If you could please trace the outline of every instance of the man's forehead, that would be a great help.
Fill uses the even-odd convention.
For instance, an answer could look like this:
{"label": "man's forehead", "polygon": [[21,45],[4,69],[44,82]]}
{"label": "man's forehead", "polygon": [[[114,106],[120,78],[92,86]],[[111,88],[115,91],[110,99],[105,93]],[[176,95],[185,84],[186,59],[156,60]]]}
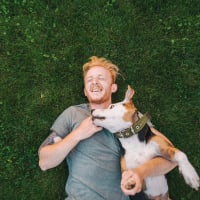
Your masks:
{"label": "man's forehead", "polygon": [[90,77],[91,75],[91,77],[96,76],[109,76],[110,74],[109,70],[108,70],[103,67],[99,66],[95,66],[91,68],[90,68],[86,74],[86,77]]}

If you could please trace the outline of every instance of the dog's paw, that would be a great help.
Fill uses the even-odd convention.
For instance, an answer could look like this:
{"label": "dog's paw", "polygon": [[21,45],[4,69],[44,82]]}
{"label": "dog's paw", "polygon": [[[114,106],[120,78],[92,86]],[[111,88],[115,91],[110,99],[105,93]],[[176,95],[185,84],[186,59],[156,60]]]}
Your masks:
{"label": "dog's paw", "polygon": [[134,179],[132,179],[130,178],[127,182],[125,186],[126,189],[129,190],[134,188],[135,187],[135,183]]}
{"label": "dog's paw", "polygon": [[182,173],[183,176],[186,183],[196,190],[198,190],[198,189],[200,186],[200,179],[197,173],[192,165],[188,162],[186,163],[182,164],[184,165],[179,166],[179,170],[181,174]]}

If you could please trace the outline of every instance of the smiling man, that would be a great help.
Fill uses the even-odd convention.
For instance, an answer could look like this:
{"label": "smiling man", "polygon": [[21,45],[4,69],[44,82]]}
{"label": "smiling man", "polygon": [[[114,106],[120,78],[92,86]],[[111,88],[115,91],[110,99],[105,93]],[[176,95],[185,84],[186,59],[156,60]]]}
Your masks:
{"label": "smiling man", "polygon": [[92,109],[98,107],[107,107],[110,105],[111,101],[111,93],[112,93],[116,92],[117,88],[117,86],[113,81],[111,75],[105,68],[97,66],[95,66],[88,70],[85,74],[84,82],[85,84],[84,92],[87,97],[89,102],[90,102],[90,106]]}
{"label": "smiling man", "polygon": [[[93,55],[87,63],[83,65],[84,83],[84,93],[87,97],[88,103],[72,106],[71,106],[61,113],[55,121],[50,129],[51,133],[41,145],[38,151],[39,157],[39,165],[42,170],[46,170],[57,166],[66,158],[68,166],[69,174],[66,186],[67,200],[128,200],[130,195],[135,195],[130,199],[141,200],[146,200],[145,196],[139,193],[142,189],[142,184],[145,177],[148,176],[163,174],[172,169],[175,165],[168,161],[160,158],[154,159],[137,168],[126,171],[121,175],[120,159],[121,155],[121,149],[118,140],[108,130],[95,126],[92,120],[91,113],[91,109],[106,108],[112,103],[112,93],[117,92],[117,86],[115,82],[118,74],[118,67],[104,58],[99,58]],[[136,183],[135,187],[128,191],[124,186],[125,184],[130,178],[134,178]]]}

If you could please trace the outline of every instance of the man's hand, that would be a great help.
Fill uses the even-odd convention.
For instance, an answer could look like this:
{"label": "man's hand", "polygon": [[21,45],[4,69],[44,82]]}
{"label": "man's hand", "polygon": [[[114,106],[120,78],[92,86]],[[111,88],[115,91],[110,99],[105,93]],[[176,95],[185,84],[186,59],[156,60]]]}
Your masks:
{"label": "man's hand", "polygon": [[77,138],[78,136],[80,141],[81,140],[91,137],[95,133],[103,129],[101,128],[103,127],[99,127],[94,124],[91,116],[89,117],[82,121],[82,122],[78,128],[77,129]]}
{"label": "man's hand", "polygon": [[125,195],[135,195],[135,194],[140,192],[142,190],[143,184],[143,180],[144,180],[142,175],[138,172],[140,171],[136,169],[130,169],[132,170],[127,170],[123,172],[122,177],[121,184],[121,188]]}

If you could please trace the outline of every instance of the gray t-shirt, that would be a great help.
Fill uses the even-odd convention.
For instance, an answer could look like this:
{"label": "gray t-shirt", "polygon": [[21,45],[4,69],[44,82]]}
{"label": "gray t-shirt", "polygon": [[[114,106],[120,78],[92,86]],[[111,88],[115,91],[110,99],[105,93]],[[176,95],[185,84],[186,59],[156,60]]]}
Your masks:
{"label": "gray t-shirt", "polygon": [[[121,175],[120,164],[120,146],[118,140],[107,130],[103,129],[103,130],[97,133],[91,137],[80,142],[70,153],[67,157],[67,162],[69,171],[69,175],[66,186],[66,191],[68,195],[67,200],[128,200],[129,198],[123,194],[120,188]],[[82,105],[72,106],[65,110],[56,120],[51,128],[51,130],[56,132],[59,136],[63,138],[74,129],[78,127],[82,121],[90,115],[90,110],[88,104],[80,104]]]}

